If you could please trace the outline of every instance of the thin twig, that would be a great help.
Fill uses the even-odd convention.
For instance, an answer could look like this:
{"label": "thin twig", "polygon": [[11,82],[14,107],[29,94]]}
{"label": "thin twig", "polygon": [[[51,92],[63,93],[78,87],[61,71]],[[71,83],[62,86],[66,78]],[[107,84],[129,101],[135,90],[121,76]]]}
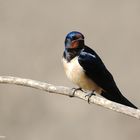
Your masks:
{"label": "thin twig", "polygon": [[[73,94],[73,89],[67,87],[59,86],[54,86],[54,85],[43,82],[38,81],[29,79],[21,78],[17,77],[5,76],[0,76],[0,83],[9,84],[14,84],[18,85],[25,86],[33,88],[42,90],[50,93],[54,93],[64,95],[69,96]],[[134,117],[138,119],[140,119],[140,110],[125,106],[108,100],[97,96],[92,96],[90,99],[90,103],[93,103],[104,107],[121,113],[125,114],[129,116]],[[75,92],[75,97],[79,98],[86,101],[88,100],[88,97],[84,95],[86,93],[79,90]]]}

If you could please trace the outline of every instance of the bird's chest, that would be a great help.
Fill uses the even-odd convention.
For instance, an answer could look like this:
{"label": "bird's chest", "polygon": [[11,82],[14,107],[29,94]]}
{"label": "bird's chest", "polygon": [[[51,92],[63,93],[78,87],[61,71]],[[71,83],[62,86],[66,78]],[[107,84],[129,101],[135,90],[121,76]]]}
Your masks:
{"label": "bird's chest", "polygon": [[69,62],[67,62],[67,61],[63,59],[63,63],[65,72],[68,78],[75,83],[79,83],[85,76],[85,74],[82,68],[79,64],[78,62],[78,58],[76,57]]}
{"label": "bird's chest", "polygon": [[69,62],[67,62],[63,57],[63,61],[62,59],[63,63],[65,72],[67,76],[72,82],[76,84],[80,87],[87,90],[94,90],[98,89],[98,87],[92,80],[88,78],[83,69],[80,65],[78,61],[78,57],[76,57]]}

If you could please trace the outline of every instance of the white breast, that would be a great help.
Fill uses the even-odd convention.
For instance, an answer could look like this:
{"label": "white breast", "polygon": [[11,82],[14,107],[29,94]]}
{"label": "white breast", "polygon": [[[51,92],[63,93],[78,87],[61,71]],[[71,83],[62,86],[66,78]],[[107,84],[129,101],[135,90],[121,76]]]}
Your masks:
{"label": "white breast", "polygon": [[90,90],[91,91],[95,90],[96,92],[100,94],[102,90],[98,85],[87,77],[83,69],[80,65],[78,61],[78,57],[73,58],[70,62],[67,62],[63,57],[62,61],[64,66],[64,69],[68,78],[75,84],[76,84],[80,87],[86,90]]}

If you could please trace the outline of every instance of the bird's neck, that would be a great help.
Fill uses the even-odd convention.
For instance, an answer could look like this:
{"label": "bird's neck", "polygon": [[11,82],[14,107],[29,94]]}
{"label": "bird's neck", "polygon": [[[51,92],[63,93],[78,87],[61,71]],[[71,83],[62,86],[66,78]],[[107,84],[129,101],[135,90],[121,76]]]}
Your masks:
{"label": "bird's neck", "polygon": [[69,62],[74,58],[80,54],[80,52],[84,49],[80,49],[76,48],[78,49],[65,49],[64,52],[63,56],[67,61],[68,62]]}

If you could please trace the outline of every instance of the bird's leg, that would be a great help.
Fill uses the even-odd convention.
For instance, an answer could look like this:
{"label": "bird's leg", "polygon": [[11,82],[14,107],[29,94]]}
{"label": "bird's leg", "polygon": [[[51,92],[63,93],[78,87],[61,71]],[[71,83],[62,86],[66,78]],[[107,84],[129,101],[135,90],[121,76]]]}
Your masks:
{"label": "bird's leg", "polygon": [[84,92],[82,88],[80,87],[76,88],[72,88],[73,91],[71,95],[68,96],[70,97],[74,97],[75,96],[75,92],[78,90],[83,91]]}
{"label": "bird's leg", "polygon": [[90,103],[90,100],[91,96],[96,95],[94,92],[96,91],[94,89],[93,91],[85,95],[85,97],[88,97],[88,103]]}

